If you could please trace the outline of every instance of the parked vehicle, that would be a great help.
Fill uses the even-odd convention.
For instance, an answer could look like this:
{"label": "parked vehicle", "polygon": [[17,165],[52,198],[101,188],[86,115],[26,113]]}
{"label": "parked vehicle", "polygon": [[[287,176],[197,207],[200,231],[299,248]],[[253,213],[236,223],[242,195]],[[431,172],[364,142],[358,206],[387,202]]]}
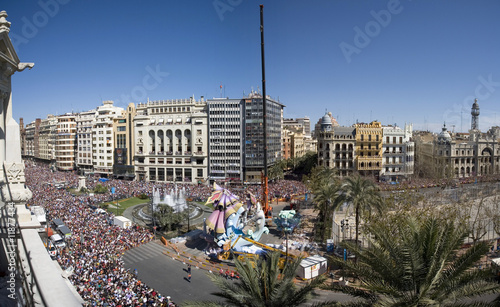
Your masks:
{"label": "parked vehicle", "polygon": [[62,248],[66,247],[66,243],[65,243],[63,238],[62,236],[58,234],[55,234],[50,237],[53,245],[58,248]]}
{"label": "parked vehicle", "polygon": [[60,227],[60,226],[64,226],[64,222],[62,220],[58,219],[53,219],[52,222],[54,224],[54,228],[56,229]]}
{"label": "parked vehicle", "polygon": [[67,238],[71,237],[72,233],[70,229],[65,225],[61,225],[63,226],[58,227],[58,231],[59,231],[63,238]]}
{"label": "parked vehicle", "polygon": [[51,244],[49,244],[49,246],[47,248],[48,252],[50,256],[53,260],[57,258],[57,250],[55,246]]}

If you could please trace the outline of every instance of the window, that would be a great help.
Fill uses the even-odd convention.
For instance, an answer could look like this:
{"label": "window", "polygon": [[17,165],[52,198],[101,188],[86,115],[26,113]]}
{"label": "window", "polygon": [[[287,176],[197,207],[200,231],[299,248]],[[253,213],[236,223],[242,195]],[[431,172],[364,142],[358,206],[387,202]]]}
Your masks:
{"label": "window", "polygon": [[203,169],[197,169],[197,177],[203,177]]}

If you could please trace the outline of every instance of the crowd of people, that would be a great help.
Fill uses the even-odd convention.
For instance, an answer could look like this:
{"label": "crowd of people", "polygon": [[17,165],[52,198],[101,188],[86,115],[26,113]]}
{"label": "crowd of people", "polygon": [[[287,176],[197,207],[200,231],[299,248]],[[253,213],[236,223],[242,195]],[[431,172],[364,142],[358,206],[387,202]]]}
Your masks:
{"label": "crowd of people", "polygon": [[[86,306],[175,306],[167,298],[143,283],[131,272],[125,269],[121,256],[126,250],[150,241],[153,237],[152,233],[145,228],[135,227],[124,229],[111,224],[112,215],[107,213],[96,213],[89,205],[92,200],[87,196],[75,196],[63,189],[58,189],[55,183],[65,182],[68,186],[77,186],[78,176],[72,172],[54,172],[45,166],[28,163],[26,170],[26,183],[33,193],[30,205],[39,205],[44,207],[50,219],[59,218],[72,230],[72,237],[67,239],[67,248],[61,250],[57,260],[63,269],[72,268],[73,272],[69,279],[85,302]],[[120,188],[127,189],[124,183]]]}
{"label": "crowd of people", "polygon": [[[126,229],[113,225],[113,213],[97,213],[94,205],[116,198],[144,195],[152,196],[153,187],[168,190],[174,189],[174,184],[115,180],[101,180],[97,177],[91,176],[86,177],[86,188],[91,192],[99,183],[107,188],[107,192],[100,194],[88,194],[70,193],[68,188],[78,188],[78,176],[77,172],[61,172],[52,170],[46,165],[29,161],[26,165],[26,183],[33,193],[33,197],[29,204],[44,207],[49,220],[59,218],[72,230],[72,236],[67,239],[67,247],[60,251],[57,260],[63,269],[71,268],[74,272],[69,278],[88,306],[175,306],[173,302],[139,280],[136,275],[125,268],[121,257],[126,250],[151,241],[154,237],[148,229],[136,226]],[[300,182],[280,180],[269,184],[269,200],[277,198],[289,198],[306,192],[306,186]],[[211,194],[213,190],[212,186],[191,184],[177,184],[178,188],[184,188],[186,196],[198,200],[205,201]],[[221,185],[225,188],[229,189],[244,200],[246,191],[252,192],[259,199],[263,193],[260,185]],[[111,194],[111,187],[114,187],[114,195]]]}
{"label": "crowd of people", "polygon": [[413,189],[429,188],[436,187],[446,188],[448,187],[455,188],[462,184],[470,184],[480,182],[496,182],[500,181],[500,175],[493,174],[489,175],[462,177],[458,179],[453,178],[447,179],[414,178],[410,180],[399,182],[382,182],[378,183],[381,190],[386,191]]}

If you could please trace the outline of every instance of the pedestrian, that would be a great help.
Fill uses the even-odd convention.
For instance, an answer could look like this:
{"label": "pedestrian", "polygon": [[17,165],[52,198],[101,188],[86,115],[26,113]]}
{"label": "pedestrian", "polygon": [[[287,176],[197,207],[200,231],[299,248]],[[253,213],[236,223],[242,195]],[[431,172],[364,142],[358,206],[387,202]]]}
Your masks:
{"label": "pedestrian", "polygon": [[188,270],[187,268],[188,274],[191,274],[191,266],[192,265],[188,264]]}
{"label": "pedestrian", "polygon": [[188,276],[188,281],[191,282],[191,273],[189,273]]}
{"label": "pedestrian", "polygon": [[234,271],[231,271],[231,280],[233,280],[235,276]]}

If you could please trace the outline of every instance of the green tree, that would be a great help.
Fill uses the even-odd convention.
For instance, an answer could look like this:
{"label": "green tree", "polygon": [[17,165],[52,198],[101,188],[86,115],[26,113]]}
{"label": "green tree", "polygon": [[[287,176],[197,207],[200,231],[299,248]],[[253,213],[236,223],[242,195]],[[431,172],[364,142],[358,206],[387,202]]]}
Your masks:
{"label": "green tree", "polygon": [[172,230],[181,222],[186,218],[186,214],[182,213],[175,213],[173,208],[167,205],[159,204],[157,208],[153,215],[157,222],[159,227],[164,229],[168,231]]}
{"label": "green tree", "polygon": [[[300,264],[301,259],[297,258],[291,262],[290,261],[281,272],[278,265],[281,256],[281,252],[272,252],[254,262],[248,259],[242,260],[236,259],[235,264],[240,277],[237,282],[229,281],[223,277],[216,274],[208,274],[209,278],[219,287],[220,291],[212,294],[224,299],[224,302],[212,302],[208,301],[200,302],[186,302],[182,306],[250,306],[254,307],[275,306],[277,307],[298,306],[307,302],[316,287],[323,283],[326,277],[322,275],[314,279],[303,286],[297,286],[294,281],[297,269]],[[316,306],[325,306],[332,303],[330,301]]]}
{"label": "green tree", "polygon": [[334,263],[342,266],[344,270],[359,279],[360,287],[334,285],[330,289],[344,292],[365,299],[357,306],[497,306],[498,302],[489,304],[476,302],[470,299],[486,294],[499,293],[500,285],[490,280],[492,274],[487,270],[474,269],[474,265],[488,252],[488,243],[480,242],[462,252],[460,248],[468,234],[466,228],[457,223],[436,218],[406,215],[398,224],[376,223],[368,225],[367,229],[370,234],[368,248],[362,248],[353,242],[345,242],[340,244],[355,254],[357,258],[356,262],[344,261],[339,258],[331,258]]}
{"label": "green tree", "polygon": [[307,152],[304,156],[300,157],[298,163],[295,168],[295,172],[299,174],[309,174],[312,170],[313,168],[317,166],[318,156],[317,158],[317,153],[313,152]]}
{"label": "green tree", "polygon": [[270,180],[276,180],[283,179],[284,177],[284,170],[286,167],[286,160],[279,160],[279,161],[270,167],[268,175]]}
{"label": "green tree", "polygon": [[374,208],[380,213],[383,207],[383,200],[380,194],[378,187],[370,180],[360,176],[361,175],[355,175],[350,177],[345,178],[342,189],[343,189],[345,200],[350,206],[354,207],[355,215],[355,242],[359,242],[358,239],[359,232],[360,216],[362,212],[366,212],[370,213]]}
{"label": "green tree", "polygon": [[302,180],[305,185],[313,192],[317,190],[323,185],[325,181],[329,181],[337,176],[337,170],[329,168],[322,166],[315,166],[308,175],[304,176]]}
{"label": "green tree", "polygon": [[95,188],[94,189],[94,193],[98,194],[102,194],[108,192],[108,188],[104,186],[101,184],[96,184]]}
{"label": "green tree", "polygon": [[315,225],[315,230],[316,238],[320,240],[321,242],[326,243],[327,236],[332,230],[331,228],[335,212],[342,204],[344,199],[340,180],[334,177],[328,177],[313,191],[314,197],[313,202],[318,213],[318,221]]}

